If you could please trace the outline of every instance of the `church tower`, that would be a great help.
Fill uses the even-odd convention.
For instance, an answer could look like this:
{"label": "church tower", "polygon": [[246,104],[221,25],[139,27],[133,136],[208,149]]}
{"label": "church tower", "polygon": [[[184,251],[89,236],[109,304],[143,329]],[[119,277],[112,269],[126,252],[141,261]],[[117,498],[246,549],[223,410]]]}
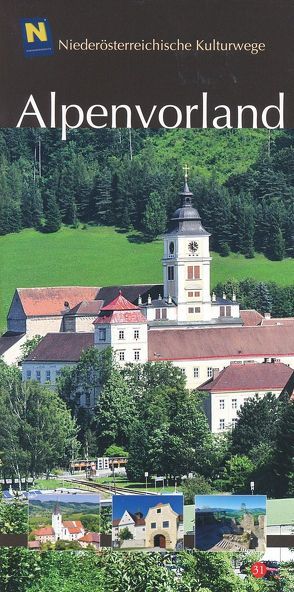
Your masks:
{"label": "church tower", "polygon": [[188,167],[184,166],[184,188],[180,195],[182,202],[181,207],[176,210],[171,218],[168,231],[164,236],[163,274],[164,278],[164,296],[167,300],[170,296],[177,306],[177,322],[182,323],[208,323],[212,317],[210,287],[210,267],[211,259],[209,249],[209,234],[202,225],[199,213],[192,205],[192,199],[193,195],[188,186]]}
{"label": "church tower", "polygon": [[59,504],[57,503],[56,502],[52,515],[52,527],[54,530],[56,540],[61,539],[63,538],[64,530],[62,520],[62,516]]}

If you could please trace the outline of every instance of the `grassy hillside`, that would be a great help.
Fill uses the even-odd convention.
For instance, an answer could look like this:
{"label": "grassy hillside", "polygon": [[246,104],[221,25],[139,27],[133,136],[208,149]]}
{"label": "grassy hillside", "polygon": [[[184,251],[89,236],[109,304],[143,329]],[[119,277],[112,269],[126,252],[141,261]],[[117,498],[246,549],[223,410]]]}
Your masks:
{"label": "grassy hillside", "polygon": [[[0,287],[1,293],[0,330],[5,329],[5,319],[15,287],[26,287],[68,285],[94,285],[99,286],[116,284],[139,283],[160,283],[162,279],[161,261],[162,253],[162,240],[148,243],[133,242],[127,234],[118,233],[111,227],[94,227],[87,230],[64,228],[55,234],[43,234],[32,230],[28,230],[0,237]],[[253,277],[262,280],[273,280],[282,285],[290,285],[294,272],[294,261],[287,259],[280,262],[270,261],[260,255],[251,261],[235,254],[225,258],[213,253],[212,274],[212,286],[218,282],[231,278]]]}

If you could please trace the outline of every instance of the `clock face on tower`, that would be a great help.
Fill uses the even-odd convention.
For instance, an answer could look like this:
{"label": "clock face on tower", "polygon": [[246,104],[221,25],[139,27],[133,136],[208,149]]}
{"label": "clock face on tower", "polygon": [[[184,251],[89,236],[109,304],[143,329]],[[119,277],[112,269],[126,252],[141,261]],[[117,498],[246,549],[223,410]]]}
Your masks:
{"label": "clock face on tower", "polygon": [[197,241],[192,241],[188,244],[188,248],[190,252],[190,253],[194,254],[196,253],[198,249],[198,245]]}
{"label": "clock face on tower", "polygon": [[174,242],[170,242],[169,245],[169,252],[172,256],[174,253],[175,247]]}

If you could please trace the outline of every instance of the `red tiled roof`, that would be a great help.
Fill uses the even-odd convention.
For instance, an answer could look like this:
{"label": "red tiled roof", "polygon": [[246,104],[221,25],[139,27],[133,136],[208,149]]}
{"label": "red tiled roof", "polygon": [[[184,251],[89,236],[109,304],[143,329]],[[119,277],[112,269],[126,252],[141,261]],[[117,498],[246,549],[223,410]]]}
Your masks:
{"label": "red tiled roof", "polygon": [[142,314],[140,310],[136,310],[132,311],[114,311],[107,315],[100,316],[95,320],[93,324],[115,324],[138,323],[147,323],[146,317]]}
{"label": "red tiled roof", "polygon": [[24,361],[38,361],[47,362],[45,361],[75,362],[79,361],[82,352],[94,346],[94,333],[84,333],[49,333],[45,335],[34,350],[29,355]]}
{"label": "red tiled roof", "polygon": [[52,287],[30,288],[20,288],[17,291],[19,297],[24,311],[27,316],[52,316],[64,314],[65,305],[63,303],[68,302],[69,306],[73,307],[84,300],[95,300],[96,297],[99,291],[99,287],[67,286],[69,287]]}
{"label": "red tiled roof", "polygon": [[219,373],[216,378],[206,382],[198,388],[198,390],[212,392],[250,391],[269,390],[282,390],[289,380],[294,370],[282,363],[257,363],[255,364],[233,364],[228,366]]}
{"label": "red tiled roof", "polygon": [[100,543],[100,534],[95,532],[89,532],[79,539],[79,542],[94,543]]}
{"label": "red tiled roof", "polygon": [[243,321],[245,327],[246,326],[255,326],[260,325],[263,319],[264,319],[263,315],[254,309],[251,309],[247,310],[240,310],[240,316]]}
{"label": "red tiled roof", "polygon": [[101,311],[122,311],[139,310],[139,307],[133,304],[129,301],[122,295],[122,294],[120,290],[119,293],[117,297],[113,299],[110,303],[105,306],[101,307]]}
{"label": "red tiled roof", "polygon": [[260,326],[252,327],[244,327],[199,329],[151,330],[148,337],[149,347],[149,361],[210,359],[215,358],[235,358],[256,356],[267,357],[280,357],[294,354],[294,332],[292,326],[276,326],[267,327]]}
{"label": "red tiled roof", "polygon": [[294,324],[294,317],[289,317],[285,318],[277,318],[263,319],[261,323],[262,326],[266,326],[283,325],[293,326]]}
{"label": "red tiled roof", "polygon": [[36,536],[52,536],[56,533],[54,533],[54,529],[52,527],[48,526],[49,527],[45,527],[35,530],[34,530],[32,534]]}
{"label": "red tiled roof", "polygon": [[40,541],[28,541],[28,548],[31,549],[39,549],[41,545]]}
{"label": "red tiled roof", "polygon": [[81,521],[77,520],[78,521],[63,521],[63,526],[67,528],[68,528],[69,531],[79,532],[84,529],[83,525]]}

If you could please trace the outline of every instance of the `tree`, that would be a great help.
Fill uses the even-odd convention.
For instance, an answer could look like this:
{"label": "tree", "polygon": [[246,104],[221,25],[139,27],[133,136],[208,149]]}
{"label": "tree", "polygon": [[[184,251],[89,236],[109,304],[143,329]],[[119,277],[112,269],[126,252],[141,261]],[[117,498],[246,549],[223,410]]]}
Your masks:
{"label": "tree", "polygon": [[232,432],[232,440],[231,449],[233,454],[250,455],[252,449],[261,444],[271,445],[275,436],[277,425],[277,421],[279,417],[281,408],[281,404],[278,398],[271,393],[267,393],[264,397],[254,397],[245,402],[237,413],[238,419],[236,426]]}
{"label": "tree", "polygon": [[101,391],[98,402],[95,415],[96,429],[98,448],[102,452],[109,446],[115,443],[123,447],[128,447],[131,430],[135,415],[135,403],[126,383],[118,370],[113,369],[111,375],[105,383]]}
{"label": "tree", "polygon": [[183,481],[182,487],[182,491],[184,496],[185,504],[194,504],[195,495],[209,494],[213,493],[213,489],[210,483],[202,476],[204,475],[196,474],[192,478],[188,478]]}
{"label": "tree", "polygon": [[46,221],[44,229],[47,233],[56,232],[60,229],[61,225],[61,216],[59,208],[54,194],[50,192],[47,197]]}
{"label": "tree", "polygon": [[285,256],[285,241],[282,232],[281,228],[278,228],[274,233],[271,240],[270,255],[272,260],[280,261],[281,259],[282,261]]}
{"label": "tree", "polygon": [[0,386],[0,448],[5,472],[10,475],[14,473],[19,479],[24,475],[35,475],[41,472],[50,472],[54,466],[67,466],[69,459],[77,449],[77,427],[64,403],[56,393],[34,382],[21,383],[20,378],[16,377],[7,388]]}
{"label": "tree", "polygon": [[233,493],[248,493],[250,488],[250,478],[252,474],[254,469],[254,465],[252,461],[245,455],[241,456],[235,456],[231,457],[226,463],[224,474],[224,476],[228,481],[231,489]]}
{"label": "tree", "polygon": [[115,445],[117,444],[111,444],[105,451],[103,456],[126,457],[128,456],[128,452],[121,446]]}
{"label": "tree", "polygon": [[256,286],[253,292],[252,296],[255,303],[255,307],[260,313],[271,312],[272,306],[272,301],[270,293],[267,285],[263,282],[259,282]]}
{"label": "tree", "polygon": [[274,474],[275,491],[277,496],[283,497],[290,494],[290,489],[293,485],[294,465],[294,404],[292,400],[283,402],[281,414],[277,424],[277,427],[272,465]]}
{"label": "tree", "polygon": [[155,191],[150,193],[146,206],[143,218],[143,224],[144,230],[146,234],[150,239],[154,239],[165,231],[167,220],[165,205],[160,195],[157,191]]}
{"label": "tree", "polygon": [[22,361],[35,349],[42,339],[43,338],[39,335],[34,335],[32,338],[27,340],[21,347],[21,357],[20,361]]}
{"label": "tree", "polygon": [[80,428],[79,435],[79,439],[84,446],[87,444],[89,454],[97,454],[96,437],[92,436],[95,432],[95,428],[93,416],[93,409],[86,409],[80,405],[80,400],[88,394],[92,395],[96,401],[103,386],[110,376],[114,363],[111,349],[107,348],[101,352],[96,347],[92,347],[82,353],[80,360],[75,367],[62,369],[61,373],[57,381],[57,391],[70,409],[73,417],[76,419]]}
{"label": "tree", "polygon": [[127,526],[119,531],[119,535],[120,541],[130,540],[133,539],[133,535],[132,534],[128,528]]}

